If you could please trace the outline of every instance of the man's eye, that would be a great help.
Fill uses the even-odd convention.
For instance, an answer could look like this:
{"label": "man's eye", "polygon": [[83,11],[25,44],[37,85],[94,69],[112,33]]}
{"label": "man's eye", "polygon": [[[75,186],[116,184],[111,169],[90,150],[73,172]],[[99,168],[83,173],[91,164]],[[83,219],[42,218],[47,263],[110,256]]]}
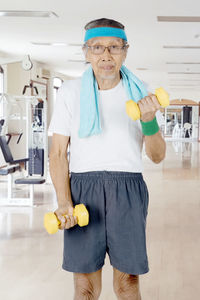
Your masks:
{"label": "man's eye", "polygon": [[111,48],[114,49],[116,49],[120,47],[116,45],[112,45]]}
{"label": "man's eye", "polygon": [[100,45],[96,45],[94,46],[93,46],[95,50],[98,50],[102,48],[102,46]]}

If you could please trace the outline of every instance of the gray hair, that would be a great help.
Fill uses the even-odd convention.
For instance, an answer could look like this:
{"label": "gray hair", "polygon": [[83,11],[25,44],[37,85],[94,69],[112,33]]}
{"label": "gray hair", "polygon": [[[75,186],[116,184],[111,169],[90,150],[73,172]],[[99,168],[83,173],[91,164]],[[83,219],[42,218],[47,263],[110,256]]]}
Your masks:
{"label": "gray hair", "polygon": [[99,19],[93,20],[86,24],[84,28],[86,29],[84,30],[86,30],[98,27],[112,27],[119,28],[124,30],[125,26],[121,23],[117,21],[110,19],[104,18]]}

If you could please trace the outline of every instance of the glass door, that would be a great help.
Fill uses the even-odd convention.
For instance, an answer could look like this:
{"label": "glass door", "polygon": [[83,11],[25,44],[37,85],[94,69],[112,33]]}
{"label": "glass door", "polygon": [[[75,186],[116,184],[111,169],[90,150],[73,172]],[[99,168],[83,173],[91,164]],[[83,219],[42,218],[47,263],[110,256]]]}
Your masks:
{"label": "glass door", "polygon": [[165,136],[168,137],[172,137],[173,133],[175,129],[181,129],[183,125],[183,111],[182,106],[170,106],[165,109]]}
{"label": "glass door", "polygon": [[189,105],[179,106],[171,105],[165,109],[165,128],[164,133],[165,137],[174,139],[185,138],[189,138],[197,140],[198,139],[199,129],[198,131],[199,123],[199,106],[191,106],[193,105],[187,106]]}

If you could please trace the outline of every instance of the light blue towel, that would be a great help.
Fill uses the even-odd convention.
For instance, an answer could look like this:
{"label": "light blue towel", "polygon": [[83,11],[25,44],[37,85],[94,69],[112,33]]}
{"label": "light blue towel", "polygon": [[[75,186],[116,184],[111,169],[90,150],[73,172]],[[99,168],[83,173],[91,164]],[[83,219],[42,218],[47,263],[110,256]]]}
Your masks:
{"label": "light blue towel", "polygon": [[[94,75],[91,65],[84,73],[82,77],[80,97],[80,120],[79,137],[82,138],[87,137],[93,135],[100,134],[102,131],[100,119],[99,108],[99,98],[98,85]],[[129,70],[123,65],[120,70],[121,72],[123,83],[127,93],[127,101],[131,99],[137,103],[141,99],[148,95],[148,93],[143,83]]]}

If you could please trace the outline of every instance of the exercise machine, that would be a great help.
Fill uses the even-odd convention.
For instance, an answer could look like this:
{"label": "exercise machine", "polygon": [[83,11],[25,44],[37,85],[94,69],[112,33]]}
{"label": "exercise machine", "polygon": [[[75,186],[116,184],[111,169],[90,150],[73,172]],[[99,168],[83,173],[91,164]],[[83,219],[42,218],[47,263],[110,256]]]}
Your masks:
{"label": "exercise machine", "polygon": [[[7,176],[7,198],[0,200],[0,205],[25,205],[32,206],[34,198],[34,185],[44,183],[46,179],[47,169],[47,130],[46,126],[47,122],[46,117],[47,116],[46,109],[46,100],[39,99],[35,96],[11,96],[5,94],[1,96],[0,101],[4,101],[3,106],[4,109],[3,116],[0,116],[0,145],[4,159],[7,165],[1,168],[0,169],[0,175]],[[18,159],[14,159],[10,147],[10,139],[12,143],[14,135],[18,135],[17,144],[19,144],[22,136],[25,143],[25,157]],[[18,198],[13,196],[13,191],[14,183],[18,185],[29,185],[29,194],[28,198],[22,197]],[[20,121],[20,132],[10,132],[9,127],[9,122],[10,118],[19,124]],[[15,112],[11,114],[14,105],[15,107]],[[16,107],[20,108],[16,114]],[[19,178],[14,179],[19,173]]]}

